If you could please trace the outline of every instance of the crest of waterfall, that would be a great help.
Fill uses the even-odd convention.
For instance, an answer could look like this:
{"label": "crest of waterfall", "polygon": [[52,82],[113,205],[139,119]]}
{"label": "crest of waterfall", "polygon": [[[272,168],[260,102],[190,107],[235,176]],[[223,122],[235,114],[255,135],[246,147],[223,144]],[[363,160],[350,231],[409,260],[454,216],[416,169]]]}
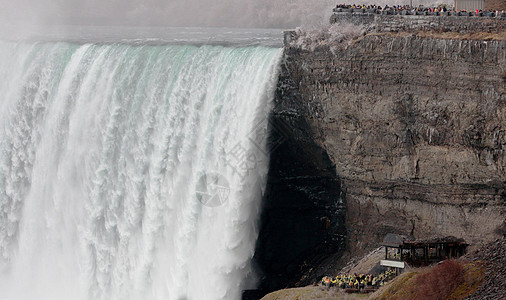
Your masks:
{"label": "crest of waterfall", "polygon": [[[0,42],[0,299],[239,299],[242,290],[254,286],[254,275],[250,264],[257,236],[257,222],[268,169],[267,135],[269,114],[276,85],[281,49],[262,47],[187,46],[149,45]],[[201,194],[211,190],[212,178],[220,178],[218,194],[221,201],[207,206]]]}

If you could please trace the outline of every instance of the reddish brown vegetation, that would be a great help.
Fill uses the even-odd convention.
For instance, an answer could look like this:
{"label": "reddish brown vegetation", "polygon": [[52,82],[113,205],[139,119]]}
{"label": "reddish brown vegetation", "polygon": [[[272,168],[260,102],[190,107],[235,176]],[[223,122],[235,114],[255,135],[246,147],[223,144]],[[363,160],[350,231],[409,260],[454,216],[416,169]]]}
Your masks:
{"label": "reddish brown vegetation", "polygon": [[460,263],[454,260],[446,260],[435,267],[429,272],[422,274],[416,278],[416,283],[418,292],[416,299],[446,299],[464,280],[464,268]]}
{"label": "reddish brown vegetation", "polygon": [[392,284],[387,284],[386,289],[376,295],[373,295],[372,299],[391,300],[403,300],[407,299],[422,300],[463,299],[476,290],[483,280],[483,276],[481,268],[477,265],[457,260],[446,260],[438,265],[431,267],[404,274],[393,280]]}

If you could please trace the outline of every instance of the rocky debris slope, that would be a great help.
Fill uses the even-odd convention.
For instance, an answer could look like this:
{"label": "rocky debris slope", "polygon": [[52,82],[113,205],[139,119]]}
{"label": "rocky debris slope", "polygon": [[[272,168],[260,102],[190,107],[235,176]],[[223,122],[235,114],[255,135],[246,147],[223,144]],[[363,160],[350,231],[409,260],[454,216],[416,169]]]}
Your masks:
{"label": "rocky debris slope", "polygon": [[359,273],[366,274],[371,273],[372,270],[378,265],[379,261],[385,257],[385,247],[379,247],[366,255],[365,256],[352,258],[338,273],[345,274],[345,273],[350,274],[361,274]]}
{"label": "rocky debris slope", "polygon": [[467,298],[471,300],[486,299],[506,299],[506,288],[505,284],[506,280],[506,239],[503,235],[503,238],[497,240],[466,256],[468,258],[474,261],[483,261],[485,264],[486,270],[484,283],[482,284],[474,294]]}

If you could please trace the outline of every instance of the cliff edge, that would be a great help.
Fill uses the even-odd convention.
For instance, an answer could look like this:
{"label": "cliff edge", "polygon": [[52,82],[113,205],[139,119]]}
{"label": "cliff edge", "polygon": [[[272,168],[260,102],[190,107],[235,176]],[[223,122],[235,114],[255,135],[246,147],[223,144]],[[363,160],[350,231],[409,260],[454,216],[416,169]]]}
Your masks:
{"label": "cliff edge", "polygon": [[362,255],[377,246],[387,233],[396,233],[421,238],[452,235],[466,240],[473,248],[494,240],[505,234],[506,190],[506,161],[505,156],[506,134],[506,43],[504,33],[504,20],[484,20],[483,31],[473,19],[472,26],[460,31],[449,31],[444,28],[398,27],[386,26],[373,26],[349,40],[342,40],[340,45],[323,39],[311,47],[301,46],[300,33],[287,31],[285,38],[285,53],[277,94],[273,120],[285,124],[304,124],[302,132],[299,125],[288,134],[292,143],[309,140],[329,158],[341,191],[335,201],[344,204],[345,224],[341,229],[346,241],[346,258]]}

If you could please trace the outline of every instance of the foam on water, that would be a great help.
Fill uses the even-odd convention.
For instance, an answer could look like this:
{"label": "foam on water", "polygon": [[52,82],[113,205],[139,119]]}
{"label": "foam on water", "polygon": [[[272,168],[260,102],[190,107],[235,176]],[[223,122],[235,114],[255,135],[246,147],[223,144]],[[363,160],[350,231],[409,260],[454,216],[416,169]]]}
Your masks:
{"label": "foam on water", "polygon": [[[266,145],[267,116],[271,108],[281,50],[267,47],[228,48],[219,46],[109,45],[57,43],[0,42],[0,195],[0,299],[238,299],[242,290],[255,284],[250,263],[257,235],[257,221],[268,168]],[[202,205],[196,192],[203,174],[218,174],[227,181],[229,191],[224,204],[215,207]]]}

